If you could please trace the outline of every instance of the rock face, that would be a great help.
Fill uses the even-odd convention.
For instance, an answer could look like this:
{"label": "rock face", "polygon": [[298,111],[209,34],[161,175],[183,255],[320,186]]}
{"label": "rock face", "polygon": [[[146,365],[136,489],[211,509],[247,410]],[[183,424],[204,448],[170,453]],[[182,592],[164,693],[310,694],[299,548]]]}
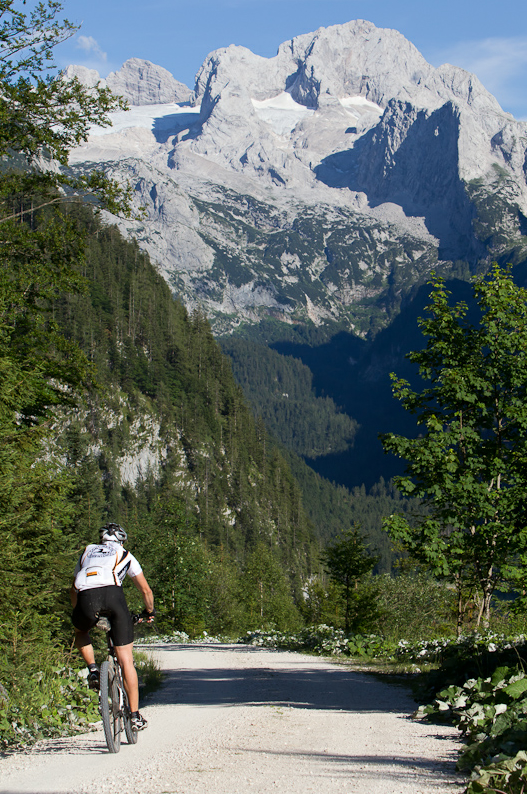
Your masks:
{"label": "rock face", "polygon": [[132,105],[152,105],[166,103],[186,103],[193,99],[193,94],[188,87],[174,78],[167,70],[148,61],[136,58],[131,58],[125,62],[119,71],[110,73],[106,79],[101,79],[98,71],[75,65],[69,66],[66,71],[66,77],[78,77],[83,84],[93,86],[98,84],[109,87],[114,94],[125,97]]}
{"label": "rock face", "polygon": [[117,72],[110,73],[106,79],[106,84],[114,93],[125,97],[133,105],[150,105],[163,103],[188,102],[192,93],[186,86],[175,79],[167,70],[148,61],[135,58],[126,61],[122,68]]}
{"label": "rock face", "polygon": [[[265,320],[290,325],[343,323],[363,336],[386,324],[406,293],[426,278],[432,267],[448,274],[459,259],[473,269],[491,258],[511,255],[516,262],[525,255],[527,223],[527,125],[504,112],[475,76],[451,65],[433,68],[401,34],[360,20],[299,36],[281,45],[275,58],[264,59],[235,45],[210,53],[198,73],[191,108],[174,107],[191,93],[163,69],[134,58],[106,79],[108,85],[137,105],[152,105],[150,117],[117,114],[113,131],[95,130],[88,144],[73,152],[72,163],[84,169],[100,163],[136,186],[138,204],[147,207],[147,221],[119,225],[136,236],[189,306],[203,305],[218,333],[230,333]],[[98,76],[72,66],[69,72],[92,84]]]}

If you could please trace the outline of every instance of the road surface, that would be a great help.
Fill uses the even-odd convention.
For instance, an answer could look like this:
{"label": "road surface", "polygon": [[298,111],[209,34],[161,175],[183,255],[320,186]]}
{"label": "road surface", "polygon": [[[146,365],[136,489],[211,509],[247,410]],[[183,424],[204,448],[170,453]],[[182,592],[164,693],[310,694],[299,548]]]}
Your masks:
{"label": "road surface", "polygon": [[102,730],[74,737],[43,741],[27,752],[0,759],[0,793],[5,794],[219,794],[268,794],[277,790],[285,794],[444,794],[463,791],[463,783],[454,769],[459,743],[457,730],[410,719],[415,704],[404,689],[381,683],[375,678],[316,657],[239,645],[171,645],[154,648],[153,652],[166,673],[165,685],[141,708],[149,723],[135,746],[128,746],[124,738],[119,755],[108,754]]}

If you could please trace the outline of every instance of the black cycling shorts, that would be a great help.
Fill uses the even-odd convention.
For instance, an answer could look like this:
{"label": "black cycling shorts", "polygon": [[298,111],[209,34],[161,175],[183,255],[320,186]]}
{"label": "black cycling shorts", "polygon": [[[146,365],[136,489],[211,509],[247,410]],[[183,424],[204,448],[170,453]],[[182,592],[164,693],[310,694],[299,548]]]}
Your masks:
{"label": "black cycling shorts", "polygon": [[101,615],[108,617],[111,624],[113,641],[115,646],[127,645],[133,642],[133,625],[130,613],[128,609],[122,587],[114,585],[80,591],[77,595],[77,603],[72,614],[72,621],[74,626],[81,631],[88,631],[94,627]]}

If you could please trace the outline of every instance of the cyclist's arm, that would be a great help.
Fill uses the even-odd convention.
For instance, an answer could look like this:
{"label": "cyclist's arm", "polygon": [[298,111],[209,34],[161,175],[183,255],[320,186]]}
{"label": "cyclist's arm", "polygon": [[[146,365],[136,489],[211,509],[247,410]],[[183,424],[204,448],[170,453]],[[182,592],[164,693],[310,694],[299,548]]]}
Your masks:
{"label": "cyclist's arm", "polygon": [[141,594],[147,611],[152,612],[154,608],[154,599],[152,591],[148,584],[143,572],[131,578],[136,587],[137,587]]}

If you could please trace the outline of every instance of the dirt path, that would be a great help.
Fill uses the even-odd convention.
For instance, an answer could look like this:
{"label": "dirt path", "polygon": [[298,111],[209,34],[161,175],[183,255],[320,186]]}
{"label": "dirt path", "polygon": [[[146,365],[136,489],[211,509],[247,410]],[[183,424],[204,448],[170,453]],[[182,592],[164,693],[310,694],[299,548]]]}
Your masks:
{"label": "dirt path", "polygon": [[5,794],[204,794],[267,794],[276,790],[286,794],[337,794],[443,794],[462,791],[462,782],[454,773],[458,732],[454,729],[428,725],[408,718],[415,705],[404,690],[382,684],[374,678],[310,656],[232,645],[170,645],[154,651],[167,675],[166,684],[142,710],[150,724],[135,746],[122,745],[119,755],[107,754],[102,730],[77,737],[41,742],[32,751],[0,760],[0,793]]}

